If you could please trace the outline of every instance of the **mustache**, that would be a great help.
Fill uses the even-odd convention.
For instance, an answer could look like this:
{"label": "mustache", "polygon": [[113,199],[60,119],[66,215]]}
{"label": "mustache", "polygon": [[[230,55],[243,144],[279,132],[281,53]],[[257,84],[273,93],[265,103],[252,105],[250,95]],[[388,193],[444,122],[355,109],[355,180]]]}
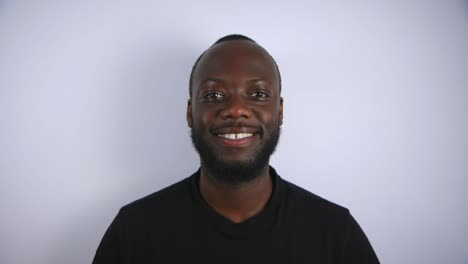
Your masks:
{"label": "mustache", "polygon": [[221,123],[223,124],[216,125],[210,129],[210,132],[214,134],[233,132],[257,133],[261,134],[263,132],[263,128],[261,126],[254,124],[249,123],[242,121],[230,121],[226,122]]}

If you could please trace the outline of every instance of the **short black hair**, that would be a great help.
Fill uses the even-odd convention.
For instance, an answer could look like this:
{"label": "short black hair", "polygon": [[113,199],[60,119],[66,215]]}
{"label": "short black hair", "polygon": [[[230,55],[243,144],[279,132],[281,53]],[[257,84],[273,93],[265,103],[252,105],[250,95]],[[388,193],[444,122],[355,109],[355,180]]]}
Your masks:
{"label": "short black hair", "polygon": [[[192,85],[193,75],[197,67],[199,62],[206,52],[212,47],[222,42],[236,40],[244,40],[252,42],[258,45],[258,43],[252,39],[246,36],[239,34],[231,34],[223,37],[219,39],[200,55],[195,62],[192,68],[189,81],[189,96],[191,99],[192,93]],[[273,57],[268,53],[272,59],[274,63],[277,70],[279,81],[279,90],[281,93],[281,77],[278,65],[277,64]]]}

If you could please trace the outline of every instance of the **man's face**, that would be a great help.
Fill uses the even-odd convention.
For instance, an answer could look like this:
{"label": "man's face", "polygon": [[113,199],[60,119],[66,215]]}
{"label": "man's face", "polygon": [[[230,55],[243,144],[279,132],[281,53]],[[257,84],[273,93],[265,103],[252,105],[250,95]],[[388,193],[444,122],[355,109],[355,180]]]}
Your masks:
{"label": "man's face", "polygon": [[192,128],[192,139],[195,146],[200,155],[202,165],[221,181],[232,183],[247,181],[257,176],[266,165],[278,142],[282,117],[282,100],[279,89],[279,77],[275,64],[267,52],[256,44],[245,40],[234,40],[220,43],[209,49],[200,61],[193,77],[191,99],[188,106],[187,115],[188,126]]}

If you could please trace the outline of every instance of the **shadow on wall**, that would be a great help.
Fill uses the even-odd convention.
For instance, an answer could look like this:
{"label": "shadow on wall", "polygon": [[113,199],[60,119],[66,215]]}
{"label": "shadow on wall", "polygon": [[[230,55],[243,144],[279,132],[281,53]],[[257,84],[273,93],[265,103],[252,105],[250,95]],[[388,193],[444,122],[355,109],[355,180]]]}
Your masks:
{"label": "shadow on wall", "polygon": [[6,4],[7,0],[0,0],[0,14],[6,9],[7,3]]}
{"label": "shadow on wall", "polygon": [[[113,141],[113,153],[118,153],[117,160],[123,162],[130,167],[132,172],[139,171],[151,181],[153,177],[155,170],[164,173],[174,173],[174,169],[186,166],[193,163],[193,156],[187,156],[192,148],[189,139],[189,129],[186,123],[186,111],[188,96],[188,83],[191,66],[197,55],[197,51],[193,51],[193,47],[182,45],[190,41],[177,41],[163,45],[151,43],[144,49],[139,51],[138,59],[124,64],[119,73],[124,77],[111,86],[119,87],[119,94],[115,105],[116,117]],[[176,178],[169,181],[173,182]]]}
{"label": "shadow on wall", "polygon": [[190,142],[189,133],[185,118],[188,96],[188,81],[191,68],[196,58],[202,51],[197,50],[192,46],[183,46],[190,41],[177,40],[173,43],[147,43],[131,51],[129,55],[119,63],[117,72],[109,71],[111,81],[105,85],[112,88],[111,106],[112,110],[112,127],[107,128],[111,136],[108,153],[112,155],[113,167],[108,170],[123,172],[118,175],[104,175],[111,180],[119,182],[119,189],[108,193],[112,194],[84,206],[65,224],[66,228],[57,244],[56,252],[51,252],[48,263],[90,263],[97,247],[105,231],[117,213],[117,208],[160,189],[190,175],[198,166],[198,158]]}

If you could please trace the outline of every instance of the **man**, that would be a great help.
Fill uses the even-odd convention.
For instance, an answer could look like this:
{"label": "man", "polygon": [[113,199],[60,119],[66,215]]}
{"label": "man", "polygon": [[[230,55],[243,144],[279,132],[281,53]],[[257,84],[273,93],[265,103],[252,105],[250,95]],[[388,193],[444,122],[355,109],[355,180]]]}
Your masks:
{"label": "man", "polygon": [[191,130],[193,143],[200,156],[201,166],[197,172],[180,182],[123,207],[109,227],[98,248],[93,263],[266,263],[380,263],[364,233],[346,208],[336,205],[282,179],[269,164],[269,159],[278,143],[283,116],[283,100],[281,96],[281,81],[278,66],[268,52],[251,39],[241,35],[229,35],[219,40],[200,56],[193,67],[190,79],[190,97],[187,110],[187,122]]}

